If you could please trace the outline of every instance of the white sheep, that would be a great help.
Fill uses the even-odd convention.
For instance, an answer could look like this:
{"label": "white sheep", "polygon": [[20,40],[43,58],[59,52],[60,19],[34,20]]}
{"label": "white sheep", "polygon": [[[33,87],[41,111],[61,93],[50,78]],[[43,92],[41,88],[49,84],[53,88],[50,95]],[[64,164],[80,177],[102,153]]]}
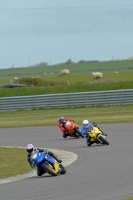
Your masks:
{"label": "white sheep", "polygon": [[103,78],[103,74],[100,72],[92,72],[92,75],[94,79],[99,79]]}
{"label": "white sheep", "polygon": [[60,76],[68,75],[69,77],[70,71],[68,69],[64,69],[60,71],[62,72],[59,73],[59,77]]}

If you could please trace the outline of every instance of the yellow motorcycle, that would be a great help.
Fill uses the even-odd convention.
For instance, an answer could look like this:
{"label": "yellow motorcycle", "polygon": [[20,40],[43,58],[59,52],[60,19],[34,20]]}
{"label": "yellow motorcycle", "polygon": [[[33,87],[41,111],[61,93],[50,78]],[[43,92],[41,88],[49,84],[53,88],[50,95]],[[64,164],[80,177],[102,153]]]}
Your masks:
{"label": "yellow motorcycle", "polygon": [[104,144],[109,145],[109,143],[106,139],[106,136],[102,134],[102,132],[98,127],[94,127],[93,125],[91,132],[88,132],[88,136],[92,137],[91,138],[91,141],[94,141],[94,143],[101,144],[106,145]]}

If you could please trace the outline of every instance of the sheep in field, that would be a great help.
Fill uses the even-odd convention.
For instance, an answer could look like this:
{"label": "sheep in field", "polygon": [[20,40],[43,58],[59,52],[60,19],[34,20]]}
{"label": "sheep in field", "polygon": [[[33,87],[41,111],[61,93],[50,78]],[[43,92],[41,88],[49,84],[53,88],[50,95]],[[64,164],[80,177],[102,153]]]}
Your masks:
{"label": "sheep in field", "polygon": [[59,77],[60,76],[68,75],[69,77],[70,71],[68,69],[64,69],[59,73]]}
{"label": "sheep in field", "polygon": [[103,74],[100,72],[92,72],[92,75],[94,79],[99,79],[103,78]]}

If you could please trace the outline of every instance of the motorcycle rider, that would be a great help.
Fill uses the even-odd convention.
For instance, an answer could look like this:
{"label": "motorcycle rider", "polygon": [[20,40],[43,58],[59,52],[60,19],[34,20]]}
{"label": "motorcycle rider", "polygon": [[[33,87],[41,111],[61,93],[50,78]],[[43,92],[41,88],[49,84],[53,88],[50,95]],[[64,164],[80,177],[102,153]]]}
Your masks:
{"label": "motorcycle rider", "polygon": [[55,153],[49,152],[51,151],[47,152],[47,149],[39,148],[35,148],[33,144],[27,144],[26,147],[27,153],[28,151],[27,160],[32,168],[34,167],[34,165],[31,160],[30,158],[33,152],[34,153],[36,151],[42,152],[46,154],[48,154],[54,158],[58,163],[61,163],[63,161],[59,159],[53,154]]}
{"label": "motorcycle rider", "polygon": [[[83,124],[81,128],[81,132],[84,138],[85,137],[86,137],[86,141],[88,146],[91,146],[94,142],[95,141],[91,141],[91,137],[87,134],[87,132],[91,132],[93,125],[95,127],[98,125],[93,122],[92,123],[87,120],[83,120]],[[103,135],[107,136],[107,134],[104,134],[99,127],[98,127],[100,131],[101,131]]]}
{"label": "motorcycle rider", "polygon": [[93,125],[91,122],[90,124],[88,120],[83,120],[83,124],[81,128],[81,132],[84,138],[85,137],[86,137],[86,141],[88,146],[91,146],[94,142],[95,141],[91,141],[91,137],[86,133],[89,132],[92,130]]}
{"label": "motorcycle rider", "polygon": [[59,116],[58,119],[58,126],[62,132],[63,139],[64,138],[65,138],[71,135],[67,132],[67,131],[64,126],[64,123],[69,120],[70,121],[75,121],[70,118],[64,118],[63,116]]}

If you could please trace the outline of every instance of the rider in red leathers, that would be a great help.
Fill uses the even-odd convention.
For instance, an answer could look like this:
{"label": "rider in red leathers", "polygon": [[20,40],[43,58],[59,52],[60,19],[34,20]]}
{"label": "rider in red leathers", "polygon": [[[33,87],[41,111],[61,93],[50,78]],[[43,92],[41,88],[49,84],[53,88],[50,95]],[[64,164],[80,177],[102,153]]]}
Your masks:
{"label": "rider in red leathers", "polygon": [[59,116],[58,119],[58,126],[62,132],[63,139],[64,138],[68,137],[66,136],[70,136],[70,135],[67,131],[63,125],[64,123],[65,122],[69,120],[70,121],[75,121],[70,118],[64,118],[63,116]]}

